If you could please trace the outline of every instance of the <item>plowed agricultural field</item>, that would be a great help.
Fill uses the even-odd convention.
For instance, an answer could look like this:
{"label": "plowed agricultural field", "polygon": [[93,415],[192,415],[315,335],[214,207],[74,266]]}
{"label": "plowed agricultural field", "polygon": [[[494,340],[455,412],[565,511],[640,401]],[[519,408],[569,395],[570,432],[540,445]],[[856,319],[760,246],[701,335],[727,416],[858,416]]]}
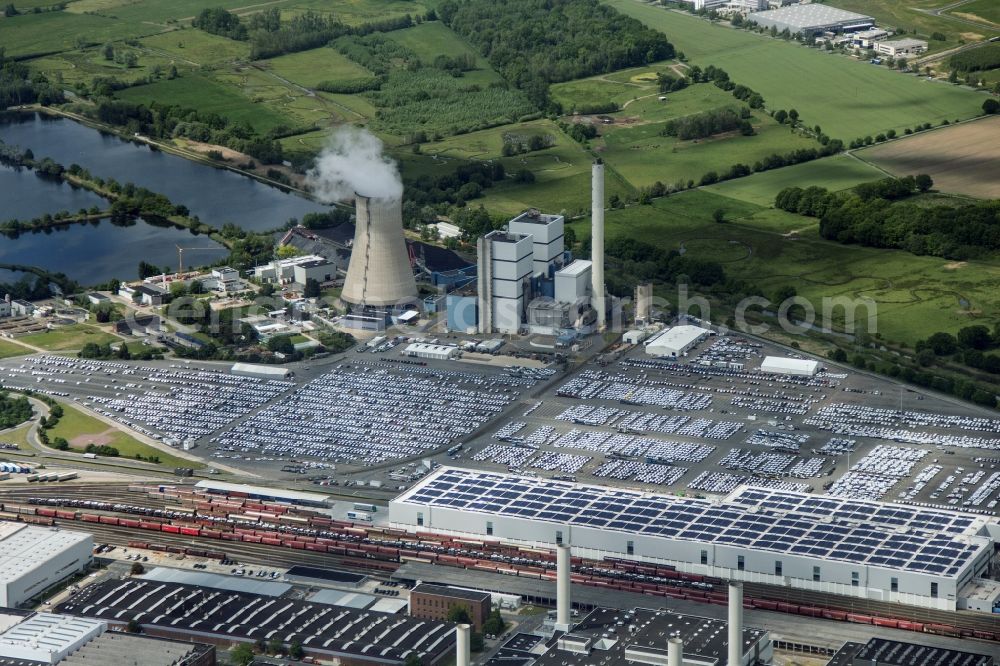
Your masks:
{"label": "plowed agricultural field", "polygon": [[987,199],[1000,198],[1000,116],[990,116],[979,120],[927,132],[857,152],[857,156],[898,176],[925,173],[932,177],[935,189],[943,192],[960,194]]}

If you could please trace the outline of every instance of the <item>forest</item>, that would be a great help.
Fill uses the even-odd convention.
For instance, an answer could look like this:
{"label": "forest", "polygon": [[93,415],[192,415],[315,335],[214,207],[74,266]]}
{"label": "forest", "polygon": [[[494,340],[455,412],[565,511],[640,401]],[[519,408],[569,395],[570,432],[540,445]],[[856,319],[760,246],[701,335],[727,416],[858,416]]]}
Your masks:
{"label": "forest", "polygon": [[908,202],[907,198],[929,190],[933,182],[926,174],[897,179],[891,178],[859,185],[850,191],[832,193],[820,187],[800,188],[794,187],[783,190],[776,196],[775,205],[780,209],[820,218],[820,233],[823,238],[847,244],[857,244],[872,247],[902,249],[918,255],[930,255],[955,260],[976,258],[1000,249],[1000,201],[986,201],[956,205],[952,202],[934,204]]}
{"label": "forest", "polygon": [[462,3],[446,0],[438,8],[438,15],[443,22],[476,46],[506,80],[523,91],[540,109],[553,106],[548,94],[548,84],[582,78],[674,57],[674,48],[662,34],[596,0],[510,0],[503,2],[488,0],[468,0]]}
{"label": "forest", "polygon": [[61,88],[51,85],[44,75],[37,73],[33,75],[28,66],[11,58],[6,58],[4,48],[0,45],[0,111],[12,106],[24,104],[39,103],[43,105],[62,103],[64,100]]}

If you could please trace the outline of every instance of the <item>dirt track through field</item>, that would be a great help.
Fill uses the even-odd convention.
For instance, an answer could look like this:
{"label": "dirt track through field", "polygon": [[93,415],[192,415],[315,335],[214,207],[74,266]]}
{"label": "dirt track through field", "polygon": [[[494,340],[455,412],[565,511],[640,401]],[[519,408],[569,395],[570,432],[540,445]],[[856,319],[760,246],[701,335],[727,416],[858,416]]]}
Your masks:
{"label": "dirt track through field", "polygon": [[925,173],[931,176],[936,190],[980,198],[1000,198],[1000,116],[991,116],[979,120],[923,133],[854,153],[858,157],[897,176]]}

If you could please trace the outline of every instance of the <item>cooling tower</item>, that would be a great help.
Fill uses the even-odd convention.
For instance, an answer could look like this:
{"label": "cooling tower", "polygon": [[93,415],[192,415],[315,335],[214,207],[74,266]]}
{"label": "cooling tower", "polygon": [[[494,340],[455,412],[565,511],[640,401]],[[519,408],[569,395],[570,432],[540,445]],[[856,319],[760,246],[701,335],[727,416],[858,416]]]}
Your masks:
{"label": "cooling tower", "polygon": [[344,302],[364,306],[383,307],[412,302],[417,298],[417,290],[404,238],[401,214],[401,201],[377,199],[355,195],[356,215],[356,228],[350,261],[341,297]]}

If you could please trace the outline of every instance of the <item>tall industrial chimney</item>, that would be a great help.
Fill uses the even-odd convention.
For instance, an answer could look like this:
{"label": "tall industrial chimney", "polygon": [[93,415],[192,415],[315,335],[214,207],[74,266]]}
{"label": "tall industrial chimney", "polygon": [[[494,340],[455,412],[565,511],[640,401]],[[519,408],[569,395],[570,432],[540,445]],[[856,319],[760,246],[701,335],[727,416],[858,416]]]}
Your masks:
{"label": "tall industrial chimney", "polygon": [[605,283],[604,278],[604,208],[605,204],[604,177],[604,165],[601,159],[596,159],[592,166],[592,231],[591,235],[592,257],[592,305],[597,313],[597,322],[599,330],[604,330],[606,325]]}
{"label": "tall industrial chimney", "polygon": [[735,581],[730,581],[728,587],[728,659],[727,666],[742,666],[743,652],[743,583]]}
{"label": "tall industrial chimney", "polygon": [[416,300],[417,290],[404,239],[401,212],[401,200],[375,199],[355,194],[356,226],[351,257],[341,297],[346,303],[364,306],[384,307]]}
{"label": "tall industrial chimney", "polygon": [[469,666],[471,659],[471,645],[470,638],[471,628],[469,624],[459,624],[456,628],[456,666]]}
{"label": "tall industrial chimney", "polygon": [[667,657],[667,666],[682,666],[683,662],[683,640],[677,637],[673,637],[668,640]]}
{"label": "tall industrial chimney", "polygon": [[571,548],[566,545],[557,545],[557,616],[555,629],[568,632],[571,627]]}

